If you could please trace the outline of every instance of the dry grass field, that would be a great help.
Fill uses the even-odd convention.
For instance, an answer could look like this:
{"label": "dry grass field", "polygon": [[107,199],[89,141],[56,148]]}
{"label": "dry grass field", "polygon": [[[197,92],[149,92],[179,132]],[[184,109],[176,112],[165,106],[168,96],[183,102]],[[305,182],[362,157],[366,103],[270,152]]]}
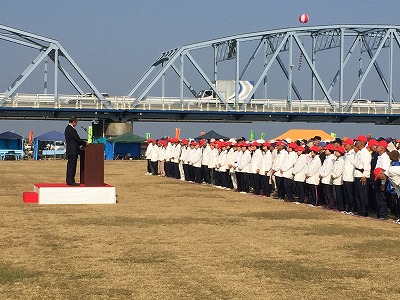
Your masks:
{"label": "dry grass field", "polygon": [[105,161],[105,176],[108,183],[116,186],[118,203],[114,205],[45,205],[23,204],[22,191],[33,191],[33,182],[64,182],[66,161],[44,161],[10,161],[0,162],[1,177],[0,262],[0,299],[400,299],[399,259],[400,251],[400,226],[389,221],[380,221],[369,218],[358,218],[317,208],[216,189],[212,187],[187,183],[177,180],[145,175],[145,161]]}

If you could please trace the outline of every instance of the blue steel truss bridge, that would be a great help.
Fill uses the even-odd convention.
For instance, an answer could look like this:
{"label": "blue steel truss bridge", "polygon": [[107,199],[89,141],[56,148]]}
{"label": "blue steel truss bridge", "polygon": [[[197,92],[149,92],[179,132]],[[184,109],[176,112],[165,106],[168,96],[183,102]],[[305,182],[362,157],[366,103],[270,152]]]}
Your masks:
{"label": "blue steel truss bridge", "polygon": [[[396,101],[400,92],[400,26],[386,25],[337,25],[289,28],[242,34],[185,45],[161,53],[125,96],[111,96],[101,93],[57,40],[5,26],[0,24],[0,39],[33,49],[38,54],[21,74],[0,97],[0,118],[25,119],[61,119],[73,114],[85,119],[99,119],[115,121],[193,121],[238,122],[266,121],[341,122],[371,122],[381,124],[400,124],[400,102]],[[40,64],[45,66],[45,89],[35,94],[24,93],[21,87],[23,83]],[[59,94],[58,76],[65,77],[77,93]],[[53,86],[50,93],[47,86],[48,62],[53,63]],[[242,81],[250,84],[245,91],[241,86]],[[221,83],[225,83],[225,88],[221,88]]]}

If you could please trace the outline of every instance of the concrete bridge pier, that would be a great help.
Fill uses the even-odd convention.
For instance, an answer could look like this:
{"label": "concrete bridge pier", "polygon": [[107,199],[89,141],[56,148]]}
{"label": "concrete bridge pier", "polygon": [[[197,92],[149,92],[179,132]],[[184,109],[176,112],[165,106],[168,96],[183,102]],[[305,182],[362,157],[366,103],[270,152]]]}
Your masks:
{"label": "concrete bridge pier", "polygon": [[106,138],[118,136],[125,133],[133,133],[133,123],[129,122],[116,122],[105,120],[101,120],[96,124],[92,123],[93,129],[93,136],[95,139],[103,137],[108,137]]}

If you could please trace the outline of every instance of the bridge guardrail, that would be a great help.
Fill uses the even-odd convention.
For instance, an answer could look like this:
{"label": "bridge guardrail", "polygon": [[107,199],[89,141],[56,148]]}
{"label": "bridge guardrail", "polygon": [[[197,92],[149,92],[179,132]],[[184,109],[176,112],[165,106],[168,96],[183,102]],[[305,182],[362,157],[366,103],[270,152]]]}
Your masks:
{"label": "bridge guardrail", "polygon": [[[384,102],[358,103],[353,103],[348,111],[344,110],[346,102],[340,107],[338,101],[334,101],[334,106],[323,100],[294,100],[289,103],[286,99],[252,99],[247,104],[239,103],[236,107],[232,101],[228,102],[232,111],[247,112],[266,112],[315,113],[338,113],[361,114],[400,114],[400,103],[394,103],[389,107],[388,103]],[[9,107],[44,108],[67,108],[82,109],[86,108],[99,109],[106,109],[104,102],[94,97],[82,95],[74,95],[60,94],[56,100],[52,94],[23,94],[19,93],[9,98],[5,98],[4,92],[0,97],[4,101],[2,106]],[[135,109],[146,110],[161,110],[166,111],[170,110],[187,111],[228,111],[229,107],[217,99],[208,99],[186,98],[182,101],[177,97],[147,97],[139,102]],[[127,110],[131,109],[136,98],[121,96],[115,97],[105,97],[107,109],[118,109]]]}

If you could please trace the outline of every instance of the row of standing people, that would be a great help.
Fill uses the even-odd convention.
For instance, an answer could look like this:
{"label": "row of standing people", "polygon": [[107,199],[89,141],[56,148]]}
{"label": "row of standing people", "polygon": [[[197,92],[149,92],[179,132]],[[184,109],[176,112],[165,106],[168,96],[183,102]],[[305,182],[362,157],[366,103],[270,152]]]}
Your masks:
{"label": "row of standing people", "polygon": [[211,184],[224,189],[232,189],[242,193],[251,193],[267,197],[274,191],[274,198],[314,205],[323,205],[330,209],[337,209],[346,213],[367,216],[373,207],[377,211],[377,218],[388,218],[388,203],[391,204],[391,210],[398,215],[398,200],[397,195],[388,189],[389,181],[383,183],[381,179],[374,177],[374,169],[388,170],[389,165],[396,163],[396,152],[398,161],[398,151],[387,152],[388,145],[385,141],[367,140],[366,136],[361,135],[354,140],[348,139],[343,144],[337,142],[324,145],[316,141],[311,147],[298,143],[286,143],[282,141],[271,143],[267,142],[225,141],[189,141],[185,139],[180,140],[173,138],[158,140],[151,140],[145,154],[148,161],[148,174],[165,176],[197,183]]}

